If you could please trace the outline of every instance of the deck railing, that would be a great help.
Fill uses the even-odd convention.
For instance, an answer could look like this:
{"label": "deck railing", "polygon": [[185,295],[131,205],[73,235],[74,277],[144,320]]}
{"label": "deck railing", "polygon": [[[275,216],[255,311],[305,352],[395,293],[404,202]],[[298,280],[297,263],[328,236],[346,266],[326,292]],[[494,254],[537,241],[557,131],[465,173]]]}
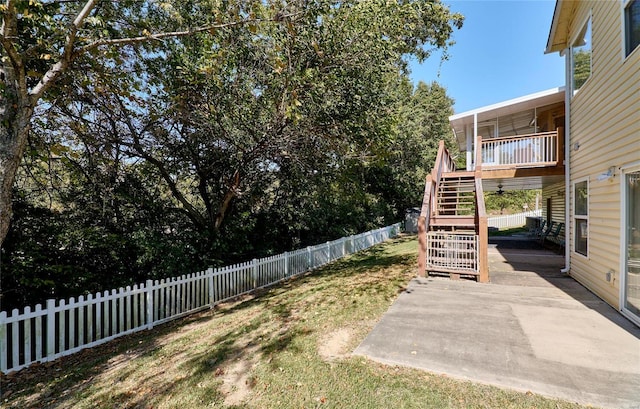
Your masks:
{"label": "deck railing", "polygon": [[522,167],[554,166],[559,163],[560,142],[557,131],[533,134],[493,138],[483,138],[481,147],[482,161],[482,166],[485,168],[513,166]]}
{"label": "deck railing", "polygon": [[427,235],[427,270],[444,271],[459,274],[469,274],[476,275],[480,273],[478,259],[478,248],[479,236],[476,234],[459,234],[444,232],[429,232]]}

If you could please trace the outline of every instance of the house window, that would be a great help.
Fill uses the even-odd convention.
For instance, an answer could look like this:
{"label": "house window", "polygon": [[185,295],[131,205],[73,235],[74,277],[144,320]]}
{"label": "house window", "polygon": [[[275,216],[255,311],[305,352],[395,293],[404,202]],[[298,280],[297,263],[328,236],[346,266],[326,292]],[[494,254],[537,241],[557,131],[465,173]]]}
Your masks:
{"label": "house window", "polygon": [[588,180],[574,183],[574,251],[585,256],[588,256]]}
{"label": "house window", "polygon": [[591,59],[592,53],[591,30],[591,19],[590,17],[572,45],[571,49],[572,63],[572,81],[573,93],[577,92],[588,79],[590,77],[592,68]]}
{"label": "house window", "polygon": [[627,56],[637,48],[640,43],[640,0],[628,0],[625,6],[624,11],[625,41],[625,56]]}

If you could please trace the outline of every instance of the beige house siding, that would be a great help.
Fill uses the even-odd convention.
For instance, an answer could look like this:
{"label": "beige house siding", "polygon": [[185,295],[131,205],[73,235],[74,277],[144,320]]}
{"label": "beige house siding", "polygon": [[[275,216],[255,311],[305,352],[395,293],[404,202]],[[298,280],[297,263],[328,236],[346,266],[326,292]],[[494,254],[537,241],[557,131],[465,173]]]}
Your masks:
{"label": "beige house siding", "polygon": [[[551,220],[557,223],[565,223],[565,188],[564,183],[558,183],[551,185],[542,188],[542,200],[541,204],[542,210],[542,217],[544,220],[548,220],[548,201],[551,200]],[[565,238],[566,225],[560,232],[559,237],[561,239]]]}
{"label": "beige house siding", "polygon": [[[622,6],[619,1],[592,1],[578,3],[578,9],[570,30],[572,40],[581,28],[590,12],[592,16],[592,73],[588,80],[572,99],[571,104],[570,158],[571,204],[569,211],[573,213],[573,185],[576,181],[589,180],[589,197],[588,201],[589,221],[588,257],[573,252],[573,237],[570,237],[571,275],[614,307],[619,308],[620,261],[622,256],[620,247],[621,213],[620,167],[640,161],[640,50],[636,49],[626,60],[623,53]],[[598,180],[598,176],[605,172],[610,166],[615,166],[615,177],[610,180]],[[606,281],[606,274],[613,270],[613,278],[610,282]],[[571,216],[572,227],[574,222]]]}

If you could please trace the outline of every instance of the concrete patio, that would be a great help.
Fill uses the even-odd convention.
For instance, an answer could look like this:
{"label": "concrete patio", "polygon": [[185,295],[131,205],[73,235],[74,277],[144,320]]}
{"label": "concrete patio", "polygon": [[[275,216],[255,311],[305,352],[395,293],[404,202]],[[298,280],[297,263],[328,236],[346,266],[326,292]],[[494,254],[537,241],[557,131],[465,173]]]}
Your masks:
{"label": "concrete patio", "polygon": [[432,277],[414,279],[354,353],[387,364],[408,366],[467,380],[555,397],[584,404],[610,408],[640,408],[640,329],[560,270],[564,265],[564,257],[518,238],[493,240],[489,250],[491,284],[482,284],[471,281]]}

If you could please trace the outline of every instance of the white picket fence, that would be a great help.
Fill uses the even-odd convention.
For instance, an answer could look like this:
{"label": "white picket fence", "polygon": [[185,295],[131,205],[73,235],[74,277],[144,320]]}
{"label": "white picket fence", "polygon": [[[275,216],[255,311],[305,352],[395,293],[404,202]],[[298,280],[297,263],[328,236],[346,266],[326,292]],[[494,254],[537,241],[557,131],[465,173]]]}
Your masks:
{"label": "white picket fence", "polygon": [[526,222],[526,217],[542,217],[542,210],[540,209],[536,210],[525,212],[509,215],[490,217],[488,217],[488,226],[497,228],[501,229],[508,228],[512,228],[525,226]]}
{"label": "white picket fence", "polygon": [[150,280],[133,286],[66,300],[47,300],[45,309],[39,304],[33,309],[26,307],[22,313],[16,308],[9,315],[4,311],[0,312],[0,371],[6,374],[24,368],[35,362],[47,362],[104,343],[121,336],[146,329],[151,329],[156,325],[202,310],[210,308],[222,302],[304,273],[347,255],[363,250],[396,236],[400,231],[400,223],[291,252],[234,265],[161,280]]}

